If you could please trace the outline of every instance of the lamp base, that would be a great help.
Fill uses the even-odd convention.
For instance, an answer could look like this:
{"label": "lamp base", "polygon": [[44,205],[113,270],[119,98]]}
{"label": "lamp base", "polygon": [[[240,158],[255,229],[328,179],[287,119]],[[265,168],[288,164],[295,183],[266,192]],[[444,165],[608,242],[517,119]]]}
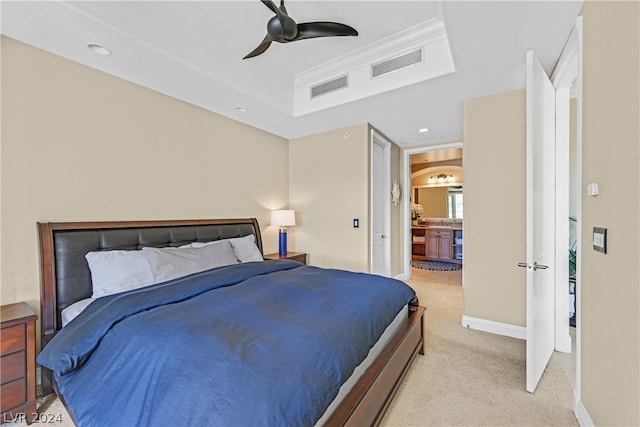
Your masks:
{"label": "lamp base", "polygon": [[279,235],[279,255],[286,255],[287,253],[287,232],[286,228],[280,228]]}

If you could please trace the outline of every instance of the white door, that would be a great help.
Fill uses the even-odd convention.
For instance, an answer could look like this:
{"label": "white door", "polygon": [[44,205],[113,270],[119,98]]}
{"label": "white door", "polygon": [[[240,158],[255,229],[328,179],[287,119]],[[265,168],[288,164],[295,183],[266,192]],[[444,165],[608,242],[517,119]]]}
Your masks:
{"label": "white door", "polygon": [[372,133],[371,148],[371,258],[370,270],[372,273],[386,276],[390,276],[390,244],[388,236],[388,232],[390,219],[390,171],[389,146],[387,142],[382,140],[374,133]]}
{"label": "white door", "polygon": [[527,325],[526,362],[527,391],[534,392],[554,349],[555,293],[555,157],[555,91],[546,74],[533,52],[527,53],[527,87],[526,91],[527,129],[527,223],[526,242]]}

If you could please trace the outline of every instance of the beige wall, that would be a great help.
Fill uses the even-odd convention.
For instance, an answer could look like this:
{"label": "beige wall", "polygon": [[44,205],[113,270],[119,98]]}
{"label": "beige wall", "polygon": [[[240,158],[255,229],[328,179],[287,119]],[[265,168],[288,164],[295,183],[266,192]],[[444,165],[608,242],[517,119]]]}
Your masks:
{"label": "beige wall", "polygon": [[[369,271],[370,225],[370,138],[372,127],[367,124],[362,124],[291,140],[289,148],[290,190],[290,207],[300,212],[300,224],[296,225],[293,235],[293,246],[299,251],[308,252],[310,263],[319,267],[340,268],[357,271]],[[402,258],[402,202],[396,206],[391,205],[391,276],[403,273]],[[392,143],[390,156],[391,164],[390,183],[395,179],[401,183],[401,151],[398,146]],[[360,219],[360,228],[353,228],[353,218]]]}
{"label": "beige wall", "polygon": [[288,201],[288,145],[286,140],[37,49],[7,38],[2,38],[2,95],[1,188],[2,194],[1,225],[1,304],[26,300],[34,309],[39,309],[39,287],[36,221],[209,218],[256,216],[261,223],[266,252],[277,251],[277,231],[269,227],[269,209],[285,207]]}
{"label": "beige wall", "polygon": [[[464,101],[464,155],[463,159],[464,189],[464,267],[463,272],[464,294],[464,312],[466,316],[520,326],[526,326],[526,295],[525,270],[517,267],[517,263],[525,260],[525,188],[525,90],[519,90]],[[499,183],[499,192],[495,186],[487,183]]]}
{"label": "beige wall", "polygon": [[392,203],[391,210],[391,277],[396,277],[404,273],[405,269],[403,265],[403,229],[404,225],[402,208],[404,203],[405,197],[410,197],[410,191],[402,187],[403,180],[402,175],[402,150],[394,142],[391,146],[391,184],[395,179],[400,186],[401,194],[400,200],[395,207]]}
{"label": "beige wall", "polygon": [[448,187],[433,187],[431,188],[418,188],[418,203],[422,205],[424,209],[424,213],[420,216],[423,218],[448,218],[447,205]]}
{"label": "beige wall", "polygon": [[[289,187],[290,207],[301,213],[300,223],[296,225],[293,236],[293,246],[296,250],[308,252],[310,263],[316,266],[348,269],[358,271],[368,271],[369,234],[369,128],[367,124],[362,124],[291,140],[289,147]],[[353,228],[353,218],[359,218],[360,228]]]}
{"label": "beige wall", "polygon": [[[581,307],[582,355],[582,402],[596,425],[640,426],[640,290],[639,251],[640,135],[639,123],[640,111],[640,59],[639,2],[598,2],[586,1],[583,8],[584,46],[583,77],[583,133],[582,244],[578,254],[582,259]],[[594,226],[608,228],[608,251],[605,255],[592,250],[591,235]],[[586,197],[586,183],[599,183],[600,193],[597,197]]]}

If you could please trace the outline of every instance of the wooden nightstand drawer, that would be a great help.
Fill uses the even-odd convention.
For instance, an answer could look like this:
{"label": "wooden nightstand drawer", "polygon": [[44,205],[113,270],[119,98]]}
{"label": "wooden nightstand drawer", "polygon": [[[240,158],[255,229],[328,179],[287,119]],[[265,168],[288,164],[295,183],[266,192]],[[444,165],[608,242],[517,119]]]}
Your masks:
{"label": "wooden nightstand drawer", "polygon": [[36,413],[35,344],[35,325],[37,317],[28,304],[24,302],[0,306],[0,321],[1,325],[0,336],[0,415],[3,420],[12,419],[19,414],[26,414],[26,420],[28,424],[32,422]]}
{"label": "wooden nightstand drawer", "polygon": [[5,410],[10,409],[22,404],[27,400],[26,393],[26,382],[23,378],[0,386],[0,393],[1,397],[0,402],[0,406]]}
{"label": "wooden nightstand drawer", "polygon": [[0,332],[0,355],[3,355],[25,349],[25,336],[26,338],[25,324],[19,324],[14,326],[3,328]]}
{"label": "wooden nightstand drawer", "polygon": [[25,376],[26,368],[25,362],[26,362],[25,351],[21,351],[4,356],[0,359],[0,383],[4,384]]}

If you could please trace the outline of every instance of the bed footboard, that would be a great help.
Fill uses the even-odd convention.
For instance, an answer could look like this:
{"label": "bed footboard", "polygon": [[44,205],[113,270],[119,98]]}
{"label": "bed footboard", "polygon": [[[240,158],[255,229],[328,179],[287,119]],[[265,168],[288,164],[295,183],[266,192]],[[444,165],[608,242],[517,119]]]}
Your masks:
{"label": "bed footboard", "polygon": [[388,406],[417,354],[424,354],[424,307],[418,307],[416,311],[411,314],[407,323],[387,346],[374,363],[365,373],[327,421],[326,426],[375,426],[380,423]]}

